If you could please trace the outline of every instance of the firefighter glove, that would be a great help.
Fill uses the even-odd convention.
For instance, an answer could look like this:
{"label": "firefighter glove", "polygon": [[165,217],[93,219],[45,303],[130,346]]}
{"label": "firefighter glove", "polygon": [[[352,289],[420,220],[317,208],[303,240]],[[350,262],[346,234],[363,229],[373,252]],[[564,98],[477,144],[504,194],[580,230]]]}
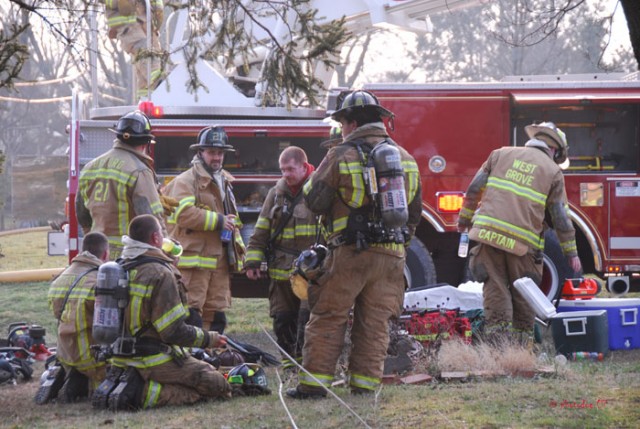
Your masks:
{"label": "firefighter glove", "polygon": [[171,197],[166,196],[164,195],[160,195],[160,201],[162,205],[164,212],[165,216],[169,216],[173,214],[178,206],[179,205],[179,201]]}
{"label": "firefighter glove", "polygon": [[226,345],[226,337],[214,331],[209,331],[208,333],[209,341],[207,347],[212,348],[222,347],[222,346]]}

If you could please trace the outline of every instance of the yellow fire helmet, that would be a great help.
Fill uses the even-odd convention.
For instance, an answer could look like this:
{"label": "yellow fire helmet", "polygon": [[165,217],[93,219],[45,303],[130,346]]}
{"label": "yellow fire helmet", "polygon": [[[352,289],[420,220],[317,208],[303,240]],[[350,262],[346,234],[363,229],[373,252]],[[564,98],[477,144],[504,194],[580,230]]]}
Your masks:
{"label": "yellow fire helmet", "polygon": [[308,249],[303,251],[294,262],[294,271],[290,278],[294,294],[300,299],[304,300],[308,299],[308,282],[319,278],[323,272],[323,263],[329,252],[329,251],[324,245],[315,245]]}

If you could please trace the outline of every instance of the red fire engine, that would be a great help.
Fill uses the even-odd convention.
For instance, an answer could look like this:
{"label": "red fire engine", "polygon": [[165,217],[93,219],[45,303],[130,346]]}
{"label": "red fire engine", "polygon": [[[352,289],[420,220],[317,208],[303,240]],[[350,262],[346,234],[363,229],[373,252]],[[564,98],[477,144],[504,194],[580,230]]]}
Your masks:
{"label": "red fire engine", "polygon": [[[534,122],[553,121],[566,132],[570,148],[571,165],[566,171],[566,183],[572,219],[576,228],[579,253],[586,272],[606,277],[609,287],[617,291],[625,291],[640,272],[640,224],[634,215],[634,203],[640,201],[640,83],[637,76],[599,75],[511,79],[500,83],[466,84],[377,84],[364,87],[377,95],[382,105],[396,114],[389,126],[392,137],[412,153],[420,166],[423,189],[423,219],[408,250],[405,277],[409,288],[440,283],[456,285],[468,279],[465,260],[457,256],[458,235],[455,229],[455,222],[464,192],[475,173],[492,149],[507,145],[523,145],[525,141],[524,126]],[[198,95],[170,93],[168,88],[182,88],[186,78],[185,62],[176,57],[171,59],[176,66],[167,78],[173,85],[160,85],[141,107],[150,115],[156,142],[153,155],[158,176],[166,182],[189,166],[189,148],[203,127],[218,124],[225,128],[236,151],[225,158],[225,168],[235,176],[234,190],[244,225],[243,236],[247,242],[267,191],[280,176],[277,161],[279,152],[291,144],[304,148],[313,164],[318,165],[325,153],[319,143],[328,137],[329,126],[324,109],[260,107],[258,100],[241,93],[223,76],[205,63],[199,66],[200,76],[211,92]],[[73,104],[70,137],[69,201],[74,201],[82,165],[111,148],[113,136],[108,130],[120,116],[136,107],[130,106],[89,109],[89,119],[80,118],[85,109],[76,97]],[[448,6],[440,0],[394,2],[393,6],[375,10],[353,8],[353,25],[363,25],[363,12],[369,14],[368,27],[378,22],[408,24]],[[571,276],[553,232],[546,233],[544,293],[555,296],[563,279]],[[70,258],[78,252],[80,237],[73,204],[69,204],[69,225],[64,239]],[[237,273],[232,282],[235,296],[266,295],[266,289]],[[328,110],[334,110],[342,92],[337,90],[329,93]],[[176,45],[183,42],[176,36]]]}
{"label": "red fire engine", "polygon": [[[467,186],[492,149],[507,145],[523,146],[527,139],[523,127],[534,122],[552,121],[566,133],[569,144],[570,165],[564,171],[571,218],[575,226],[578,249],[585,273],[593,273],[607,280],[607,288],[616,293],[625,293],[640,274],[640,223],[635,212],[636,204],[640,202],[640,83],[637,73],[629,75],[544,76],[506,79],[502,82],[477,84],[369,85],[365,87],[377,95],[381,103],[396,114],[392,136],[414,155],[421,170],[423,190],[423,219],[416,235],[428,248],[429,254],[409,256],[408,263],[411,272],[418,256],[424,261],[434,260],[438,281],[456,284],[465,279],[464,263],[456,255],[458,236],[455,228],[457,213]],[[553,230],[546,232],[544,293],[554,297],[558,290],[558,281],[573,276],[563,257]]]}

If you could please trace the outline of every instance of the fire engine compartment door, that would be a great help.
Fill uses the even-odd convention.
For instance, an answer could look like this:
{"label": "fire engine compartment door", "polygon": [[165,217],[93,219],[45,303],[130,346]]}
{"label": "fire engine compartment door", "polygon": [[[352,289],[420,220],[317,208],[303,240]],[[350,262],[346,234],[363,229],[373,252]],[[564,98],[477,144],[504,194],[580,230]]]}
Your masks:
{"label": "fire engine compartment door", "polygon": [[609,179],[609,198],[610,250],[610,258],[636,257],[640,256],[640,226],[637,219],[638,208],[640,205],[640,177],[635,177],[631,178],[621,178]]}

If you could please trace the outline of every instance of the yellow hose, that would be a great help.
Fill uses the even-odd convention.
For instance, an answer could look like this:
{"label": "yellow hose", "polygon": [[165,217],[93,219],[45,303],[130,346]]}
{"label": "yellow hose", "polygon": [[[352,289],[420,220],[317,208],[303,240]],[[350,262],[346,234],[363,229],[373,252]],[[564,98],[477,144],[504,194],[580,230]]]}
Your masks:
{"label": "yellow hose", "polygon": [[47,269],[41,269],[17,271],[12,271],[0,272],[0,283],[17,283],[28,282],[47,281],[51,281],[65,269],[63,268],[51,268]]}

